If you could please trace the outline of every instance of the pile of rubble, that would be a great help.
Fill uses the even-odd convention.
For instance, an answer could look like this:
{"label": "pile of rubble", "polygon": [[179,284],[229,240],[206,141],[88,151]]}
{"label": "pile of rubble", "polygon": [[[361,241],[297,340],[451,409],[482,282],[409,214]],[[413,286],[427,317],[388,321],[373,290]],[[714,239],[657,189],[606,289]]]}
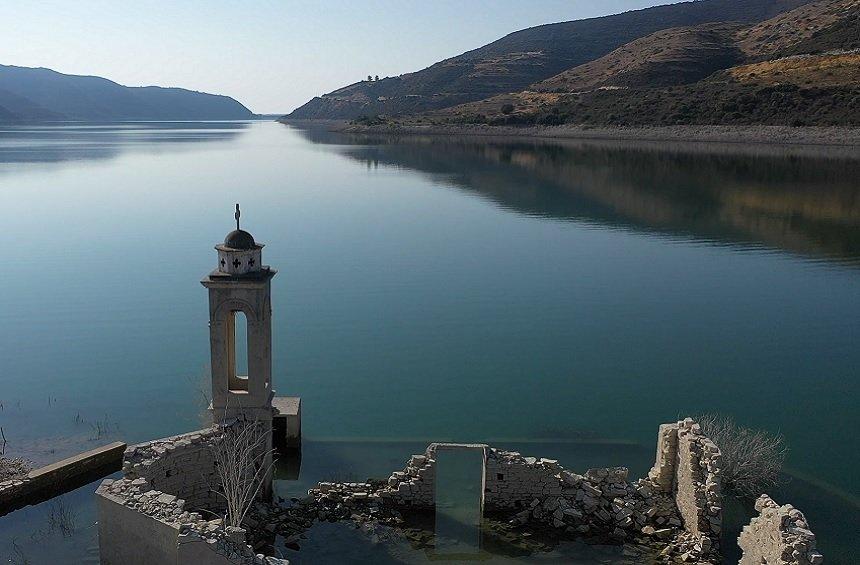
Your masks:
{"label": "pile of rubble", "polygon": [[[649,479],[640,479],[632,483],[628,481],[628,469],[623,467],[590,469],[583,475],[567,471],[554,460],[524,457],[517,453],[488,448],[485,489],[487,510],[522,532],[537,530],[548,531],[563,539],[583,537],[608,543],[631,543],[658,548],[664,561],[681,560],[692,563],[712,563],[716,556],[710,539],[685,534],[673,496],[665,493]],[[377,481],[358,483],[322,483],[308,492],[310,500],[303,504],[314,508],[320,519],[370,519],[397,526],[401,511],[432,509],[434,502],[435,450],[432,444],[424,455],[412,455],[404,470],[393,473],[385,482]]]}

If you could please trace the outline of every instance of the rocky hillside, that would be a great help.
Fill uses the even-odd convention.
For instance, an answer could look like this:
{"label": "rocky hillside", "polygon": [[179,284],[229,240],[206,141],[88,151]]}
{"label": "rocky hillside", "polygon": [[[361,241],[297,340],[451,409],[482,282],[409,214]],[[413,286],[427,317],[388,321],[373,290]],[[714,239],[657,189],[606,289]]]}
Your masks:
{"label": "rocky hillside", "polygon": [[[738,46],[750,59],[766,59],[788,54],[795,50],[805,53],[824,46],[822,34],[827,35],[833,33],[833,26],[845,20],[858,4],[856,0],[820,0],[784,13],[741,31],[736,38]],[[829,48],[837,48],[835,44]]]}
{"label": "rocky hillside", "polygon": [[564,93],[590,90],[601,87],[620,87],[665,86],[695,82],[741,61],[743,57],[735,41],[735,35],[744,25],[733,23],[717,23],[698,26],[666,29],[629,43],[594,61],[573,68],[531,86],[529,90],[540,92],[555,92]]}
{"label": "rocky hillside", "polygon": [[0,65],[0,123],[64,120],[100,121],[123,120],[192,120],[215,119],[244,119],[252,116],[251,111],[233,98],[176,88],[146,87],[126,87],[101,77],[68,75],[44,68],[31,68]]}
{"label": "rocky hillside", "polygon": [[296,119],[351,119],[362,115],[373,116],[381,114],[393,116],[449,107],[461,103],[483,99],[502,93],[519,91],[534,83],[548,79],[566,70],[595,60],[630,42],[668,28],[694,26],[710,22],[724,21],[757,23],[807,3],[811,0],[701,0],[651,8],[598,18],[543,25],[519,31],[480,48],[437,63],[421,71],[374,81],[362,81],[313,99],[287,116]]}
{"label": "rocky hillside", "polygon": [[664,30],[622,46],[605,56],[531,85],[528,89],[425,114],[421,119],[489,124],[558,124],[565,123],[618,125],[720,124],[727,125],[860,125],[860,4],[860,0],[824,0],[796,9],[756,25],[714,24]]}

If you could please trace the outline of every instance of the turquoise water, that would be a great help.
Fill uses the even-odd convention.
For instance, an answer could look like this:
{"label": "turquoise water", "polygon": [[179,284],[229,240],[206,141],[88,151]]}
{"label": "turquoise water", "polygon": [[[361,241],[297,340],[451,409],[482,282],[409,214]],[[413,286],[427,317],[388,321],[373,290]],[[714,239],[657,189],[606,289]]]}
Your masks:
{"label": "turquoise water", "polygon": [[[386,454],[373,472],[400,467],[412,451],[372,446],[422,445],[430,441],[482,441],[560,460],[567,468],[626,463],[643,473],[651,459],[657,424],[706,410],[731,414],[742,424],[784,433],[790,450],[785,498],[806,512],[830,563],[854,550],[858,499],[858,368],[860,364],[860,156],[846,151],[574,142],[507,142],[489,139],[347,137],[267,123],[73,125],[0,129],[0,213],[3,217],[2,292],[0,296],[0,424],[8,441],[7,451],[44,463],[115,437],[133,442],[198,428],[208,355],[207,301],[198,280],[216,264],[214,246],[231,229],[233,203],[242,203],[243,225],[265,244],[264,260],[280,271],[273,281],[275,387],[279,394],[302,395],[306,446],[300,480],[282,488],[298,490],[328,474],[363,472],[367,454]],[[23,526],[15,514],[0,519],[0,557]],[[79,495],[83,516],[90,497]]]}

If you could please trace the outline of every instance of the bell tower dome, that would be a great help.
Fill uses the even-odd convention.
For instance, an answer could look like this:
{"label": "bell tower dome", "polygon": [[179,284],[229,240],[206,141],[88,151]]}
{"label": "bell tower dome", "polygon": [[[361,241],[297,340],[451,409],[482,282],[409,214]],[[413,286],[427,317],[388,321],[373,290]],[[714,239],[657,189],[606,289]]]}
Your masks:
{"label": "bell tower dome", "polygon": [[[217,423],[226,419],[241,418],[272,423],[272,381],[271,280],[277,272],[262,263],[262,244],[257,243],[250,233],[239,228],[240,211],[237,203],[235,215],[236,228],[227,235],[223,243],[215,246],[218,257],[217,268],[201,280],[201,284],[209,290],[211,368],[213,420]],[[237,374],[236,316],[243,313],[247,324],[247,375]]]}
{"label": "bell tower dome", "polygon": [[240,229],[240,218],[241,214],[238,203],[236,206],[235,216],[236,222],[236,229],[227,234],[223,243],[215,246],[218,253],[218,272],[233,275],[243,275],[260,272],[265,269],[261,263],[261,255],[264,245],[256,243],[252,235],[248,232]]}

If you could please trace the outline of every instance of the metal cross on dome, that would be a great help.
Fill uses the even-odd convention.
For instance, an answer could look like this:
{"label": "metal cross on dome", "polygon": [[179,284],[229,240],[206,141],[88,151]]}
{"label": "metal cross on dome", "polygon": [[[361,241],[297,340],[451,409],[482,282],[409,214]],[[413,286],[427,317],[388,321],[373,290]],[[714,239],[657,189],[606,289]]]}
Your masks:
{"label": "metal cross on dome", "polygon": [[236,221],[236,229],[239,230],[240,228],[240,208],[238,203],[236,203],[235,208],[235,212],[234,216]]}

